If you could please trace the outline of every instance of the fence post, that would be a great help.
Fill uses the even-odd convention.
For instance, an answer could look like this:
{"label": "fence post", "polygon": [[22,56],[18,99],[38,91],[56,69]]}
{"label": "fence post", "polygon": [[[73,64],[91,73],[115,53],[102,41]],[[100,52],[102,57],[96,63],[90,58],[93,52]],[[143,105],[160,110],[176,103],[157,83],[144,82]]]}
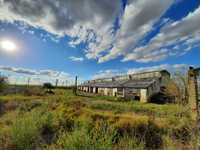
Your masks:
{"label": "fence post", "polygon": [[75,84],[73,89],[73,93],[77,96],[77,81],[78,77],[76,75],[75,80]]}

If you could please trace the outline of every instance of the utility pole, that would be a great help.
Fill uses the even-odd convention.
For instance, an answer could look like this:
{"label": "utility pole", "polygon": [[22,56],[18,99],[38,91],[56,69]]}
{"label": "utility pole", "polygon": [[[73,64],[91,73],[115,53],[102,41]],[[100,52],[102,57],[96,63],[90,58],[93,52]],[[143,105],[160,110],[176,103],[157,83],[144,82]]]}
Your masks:
{"label": "utility pole", "polygon": [[77,94],[77,81],[78,77],[76,75],[75,80],[75,84],[73,90],[73,92],[76,96]]}
{"label": "utility pole", "polygon": [[68,80],[66,80],[66,88],[68,85]]}

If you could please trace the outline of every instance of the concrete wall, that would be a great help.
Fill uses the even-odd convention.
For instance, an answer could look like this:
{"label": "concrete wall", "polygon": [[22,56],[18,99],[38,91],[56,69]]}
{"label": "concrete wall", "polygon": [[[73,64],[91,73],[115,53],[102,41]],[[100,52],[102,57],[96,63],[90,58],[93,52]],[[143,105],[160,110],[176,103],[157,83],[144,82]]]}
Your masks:
{"label": "concrete wall", "polygon": [[124,98],[131,99],[133,99],[137,96],[141,97],[140,96],[140,89],[128,88],[124,88]]}
{"label": "concrete wall", "polygon": [[141,89],[140,92],[140,102],[145,103],[149,102],[148,101],[148,95],[147,91],[148,93],[147,89]]}
{"label": "concrete wall", "polygon": [[195,70],[196,69],[191,68],[188,72],[188,92],[189,96],[188,94],[189,98],[188,101],[191,109],[194,110],[197,108],[198,104],[198,91],[197,80],[197,76]]}
{"label": "concrete wall", "polygon": [[98,88],[98,94],[103,95],[104,95],[104,88]]}
{"label": "concrete wall", "polygon": [[124,88],[117,88],[117,97],[124,97],[124,90],[125,92]]}
{"label": "concrete wall", "polygon": [[113,95],[111,96],[117,96],[117,88],[113,88]]}
{"label": "concrete wall", "polygon": [[113,96],[113,88],[106,88],[102,89],[104,90],[104,95],[107,96]]}
{"label": "concrete wall", "polygon": [[92,93],[96,93],[96,87],[93,87],[93,89]]}

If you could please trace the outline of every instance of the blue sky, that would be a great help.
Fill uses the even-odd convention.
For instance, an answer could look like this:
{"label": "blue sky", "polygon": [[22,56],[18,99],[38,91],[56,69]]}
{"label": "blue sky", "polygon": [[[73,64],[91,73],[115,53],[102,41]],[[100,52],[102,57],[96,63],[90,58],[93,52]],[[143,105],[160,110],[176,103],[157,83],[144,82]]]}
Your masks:
{"label": "blue sky", "polygon": [[142,70],[154,68],[170,69],[171,70],[190,65],[199,66],[200,64],[199,60],[200,54],[199,48],[200,38],[200,0],[167,0],[163,1],[159,0],[115,0],[114,2],[109,0],[76,0],[78,1],[69,0],[65,1],[61,0],[53,1],[49,0],[45,1],[39,0],[34,1],[28,0],[24,1],[20,0],[14,1],[8,0],[0,1],[0,41],[8,40],[14,43],[17,47],[16,52],[8,53],[0,46],[0,69],[2,74],[9,75],[12,79],[16,78],[22,82],[29,77],[33,77],[34,83],[38,80],[48,80],[54,82],[56,78],[60,78],[63,85],[66,80],[71,80],[76,74],[83,80],[94,78],[111,76],[116,74],[131,73]]}

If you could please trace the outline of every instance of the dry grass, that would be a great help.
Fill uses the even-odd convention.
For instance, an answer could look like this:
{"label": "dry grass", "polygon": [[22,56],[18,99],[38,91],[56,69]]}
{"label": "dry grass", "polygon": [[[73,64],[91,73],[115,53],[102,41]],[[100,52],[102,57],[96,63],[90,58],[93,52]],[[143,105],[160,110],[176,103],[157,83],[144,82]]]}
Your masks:
{"label": "dry grass", "polygon": [[199,141],[200,137],[200,125],[191,119],[186,107],[175,105],[165,104],[167,105],[145,104],[141,104],[137,102],[122,102],[110,97],[100,97],[74,96],[71,90],[55,90],[55,95],[37,95],[32,94],[28,96],[23,94],[0,96],[1,109],[0,120],[0,149],[5,150],[23,149],[52,150],[56,149],[60,150],[65,149],[69,150],[82,149],[100,149],[115,149],[113,150],[123,149],[127,150],[136,149],[140,150],[145,149],[169,149],[188,148],[192,150],[200,149],[200,145]]}

